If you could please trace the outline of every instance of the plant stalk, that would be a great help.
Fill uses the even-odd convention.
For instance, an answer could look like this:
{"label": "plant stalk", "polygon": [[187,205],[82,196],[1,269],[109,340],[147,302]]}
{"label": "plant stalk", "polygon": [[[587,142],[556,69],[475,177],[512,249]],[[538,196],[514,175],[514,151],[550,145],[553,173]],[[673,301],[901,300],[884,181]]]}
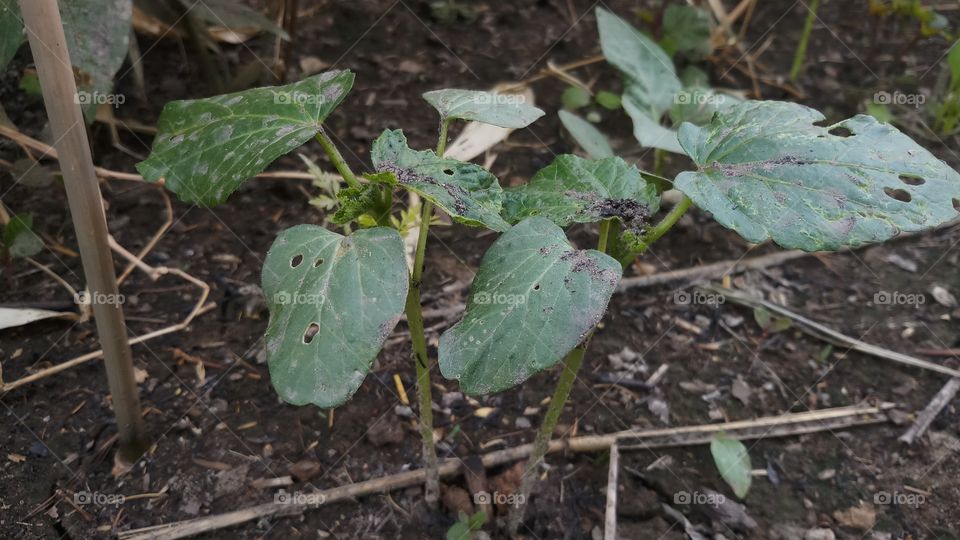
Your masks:
{"label": "plant stalk", "polygon": [[356,177],[333,142],[321,127],[315,138],[320,143],[321,147],[325,153],[330,159],[336,169],[346,182],[349,187],[355,188],[359,188],[360,184]]}
{"label": "plant stalk", "polygon": [[[425,200],[422,203],[420,225],[410,285],[405,308],[410,332],[417,377],[417,388],[420,412],[420,427],[425,465],[425,501],[430,508],[435,508],[439,499],[439,483],[438,462],[435,447],[432,410],[432,392],[430,374],[430,365],[426,342],[421,303],[421,294],[422,278],[425,261],[425,253],[429,229],[433,214],[434,207],[432,202]],[[449,121],[444,119],[440,124],[439,138],[436,152],[438,156],[442,156],[446,146]]]}
{"label": "plant stalk", "polygon": [[655,242],[674,226],[687,211],[692,204],[692,200],[688,197],[684,196],[659,223],[645,233],[639,240],[639,247],[634,250],[633,257],[644,252]]}
{"label": "plant stalk", "polygon": [[[524,470],[519,495],[516,500],[521,502],[511,507],[508,518],[508,531],[511,536],[516,535],[525,512],[525,503],[529,497],[537,477],[537,471],[547,452],[554,430],[568,398],[592,336],[592,332],[586,336],[583,342],[567,354],[562,363],[563,368],[543,421],[535,439],[533,449]],[[597,250],[605,253],[610,242],[610,235],[613,218],[601,222]]]}
{"label": "plant stalk", "polygon": [[141,413],[138,390],[134,377],[131,355],[110,247],[104,209],[90,150],[86,127],[77,96],[77,90],[56,0],[21,0],[20,4],[42,90],[45,106],[58,155],[87,283],[93,300],[92,309],[101,346],[117,425],[119,445],[115,463],[123,468],[131,466],[149,446]]}
{"label": "plant stalk", "polygon": [[796,82],[800,75],[806,58],[806,54],[810,36],[812,31],[813,24],[817,17],[817,12],[819,5],[819,0],[811,0],[808,9],[808,13],[804,25],[803,32],[797,46],[789,76],[791,81]]}

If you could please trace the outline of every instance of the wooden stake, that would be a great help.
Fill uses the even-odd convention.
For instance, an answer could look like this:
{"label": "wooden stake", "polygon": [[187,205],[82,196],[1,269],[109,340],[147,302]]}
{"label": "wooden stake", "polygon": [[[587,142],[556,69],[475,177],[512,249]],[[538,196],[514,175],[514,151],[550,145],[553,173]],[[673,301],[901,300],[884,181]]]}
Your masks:
{"label": "wooden stake", "polygon": [[119,433],[118,464],[133,463],[148,447],[124,320],[113,264],[112,256],[107,240],[108,233],[102,201],[90,151],[85,122],[79,104],[78,95],[56,0],[21,0],[20,5],[42,89],[44,101],[60,161],[71,214],[81,254],[85,277],[94,302],[92,306],[99,338],[104,354],[107,376]]}

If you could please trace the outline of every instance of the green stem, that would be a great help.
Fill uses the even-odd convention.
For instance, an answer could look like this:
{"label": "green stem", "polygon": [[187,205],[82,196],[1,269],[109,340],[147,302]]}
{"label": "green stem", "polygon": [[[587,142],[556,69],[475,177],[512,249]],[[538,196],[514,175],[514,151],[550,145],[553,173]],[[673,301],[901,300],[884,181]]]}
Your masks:
{"label": "green stem", "polygon": [[638,248],[634,250],[634,257],[644,252],[656,241],[672,228],[687,211],[693,203],[689,197],[684,196],[682,200],[656,225],[650,229],[640,238]]}
{"label": "green stem", "polygon": [[803,32],[797,46],[793,62],[789,76],[791,81],[796,82],[802,70],[805,59],[810,36],[812,31],[812,27],[815,20],[819,4],[819,0],[811,0],[804,26]]}
{"label": "green stem", "polygon": [[[439,499],[439,486],[438,463],[434,440],[432,408],[432,391],[430,379],[430,366],[425,335],[421,303],[421,289],[429,227],[432,220],[434,207],[432,202],[424,200],[422,204],[419,231],[410,285],[405,307],[415,362],[420,413],[420,427],[422,442],[422,451],[425,463],[425,500],[429,508],[435,508]],[[442,156],[446,145],[449,120],[441,120],[437,155]]]}
{"label": "green stem", "polygon": [[[519,501],[527,501],[537,477],[537,471],[544,458],[557,423],[570,393],[592,336],[592,332],[586,336],[583,342],[567,354],[562,363],[563,368],[543,421],[535,439],[533,449],[525,467],[521,483]],[[516,504],[510,508],[508,519],[508,531],[511,536],[515,535],[524,516],[525,504]],[[597,250],[605,252],[609,242],[612,218],[601,223]]]}
{"label": "green stem", "polygon": [[321,147],[325,153],[330,159],[336,169],[344,179],[350,188],[359,188],[360,184],[356,177],[333,142],[321,127],[315,138],[320,143]]}

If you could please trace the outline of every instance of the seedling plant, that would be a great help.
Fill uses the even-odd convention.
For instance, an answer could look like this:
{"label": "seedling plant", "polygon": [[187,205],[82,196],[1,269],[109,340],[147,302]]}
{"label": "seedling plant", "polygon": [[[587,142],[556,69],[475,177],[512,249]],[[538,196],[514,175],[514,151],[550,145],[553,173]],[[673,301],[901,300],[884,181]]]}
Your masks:
{"label": "seedling plant", "polygon": [[[666,234],[694,204],[753,244],[772,240],[784,248],[827,251],[886,240],[903,231],[921,231],[957,217],[960,206],[960,175],[894,127],[863,115],[825,126],[820,112],[797,104],[773,101],[730,102],[694,122],[682,122],[675,137],[676,150],[690,157],[693,167],[668,181],[684,197],[658,219],[663,181],[612,155],[592,159],[563,154],[521,186],[503,189],[494,175],[478,165],[444,157],[449,126],[458,119],[517,129],[525,127],[544,114],[515,96],[465,90],[441,90],[425,93],[424,98],[440,113],[436,150],[412,150],[401,130],[386,130],[371,144],[372,170],[358,177],[347,164],[322,124],[350,92],[355,75],[344,70],[327,72],[290,84],[167,104],[161,116],[151,155],[137,167],[146,180],[159,181],[185,201],[210,206],[222,203],[248,179],[315,137],[346,185],[337,191],[333,225],[352,228],[349,234],[307,223],[280,232],[263,264],[262,285],[271,315],[266,332],[266,352],[273,386],[283,400],[294,405],[339,406],[357,391],[388,336],[405,313],[409,327],[417,384],[428,503],[435,505],[438,491],[431,402],[431,361],[425,337],[420,299],[428,234],[435,212],[443,212],[460,224],[501,234],[484,256],[472,285],[463,318],[441,335],[437,352],[440,373],[470,395],[487,395],[513,388],[539,372],[562,363],[559,380],[537,436],[521,490],[527,495],[592,336],[623,273],[621,261],[630,261]],[[613,14],[598,9],[604,53],[631,83],[621,99],[659,120],[683,85],[638,39],[647,39]],[[392,202],[396,190],[414,191],[423,200],[413,266],[408,268],[400,230],[409,225]],[[576,224],[600,226],[596,249],[577,249],[562,229]],[[623,31],[618,35],[603,31],[605,23]],[[523,514],[517,511],[511,523],[515,528]]]}

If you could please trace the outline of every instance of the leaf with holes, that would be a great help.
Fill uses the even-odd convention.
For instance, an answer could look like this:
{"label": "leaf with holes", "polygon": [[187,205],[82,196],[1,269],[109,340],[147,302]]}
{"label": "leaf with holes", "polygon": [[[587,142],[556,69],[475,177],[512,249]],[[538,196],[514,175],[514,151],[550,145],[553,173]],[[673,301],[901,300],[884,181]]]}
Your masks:
{"label": "leaf with holes", "polygon": [[783,247],[810,251],[829,250],[887,240],[902,231],[916,231],[938,225],[957,217],[960,206],[960,175],[891,125],[877,122],[872,116],[859,115],[827,127],[814,125],[825,118],[818,111],[796,104],[781,102],[746,102],[717,113],[712,122],[704,128],[685,123],[680,130],[680,142],[700,170],[679,174],[674,185],[726,227],[732,228],[750,242],[758,243],[770,238]]}
{"label": "leaf with holes", "polygon": [[285,401],[297,405],[312,403],[321,407],[335,407],[347,400],[359,387],[378,353],[403,313],[409,282],[402,241],[396,230],[381,227],[361,230],[346,237],[314,225],[299,225],[284,231],[271,246],[263,267],[262,284],[270,311],[270,319],[265,336],[267,357],[273,386]]}
{"label": "leaf with holes", "polygon": [[371,157],[378,174],[367,176],[373,181],[398,185],[419,194],[439,207],[457,221],[472,226],[481,226],[497,231],[506,231],[510,226],[500,215],[502,200],[502,190],[495,176],[478,165],[449,158],[440,158],[432,151],[416,151],[409,148],[404,134],[399,130],[387,130],[372,144]]}
{"label": "leaf with holes", "polygon": [[137,165],[137,170],[149,181],[165,180],[165,186],[185,201],[211,206],[221,203],[249,178],[261,172],[276,159],[299,147],[320,131],[322,122],[342,101],[353,85],[354,75],[349,70],[326,72],[286,86],[258,88],[204,99],[170,102],[164,108],[158,123],[158,133],[149,158]]}
{"label": "leaf with holes", "polygon": [[560,227],[545,218],[535,217],[521,222],[502,235],[486,253],[473,283],[463,319],[441,336],[438,355],[442,374],[449,379],[457,379],[463,391],[472,394],[488,394],[516,386],[537,372],[555,365],[586,336],[600,320],[622,273],[620,263],[596,250],[577,250],[570,245]]}
{"label": "leaf with holes", "polygon": [[619,157],[612,157],[599,160],[588,160],[570,154],[558,156],[548,167],[540,170],[527,184],[505,190],[503,215],[508,222],[515,223],[532,216],[544,217],[563,227],[576,223],[592,223],[615,217],[623,222],[626,230],[639,231],[645,219],[658,211],[659,197],[655,186],[646,182],[637,168],[628,164]]}
{"label": "leaf with holes", "polygon": [[650,119],[658,120],[672,105],[674,95],[681,89],[681,83],[677,76],[672,60],[659,45],[621,18],[602,8],[597,8],[596,13],[602,51],[608,62],[623,72],[626,82],[625,97],[630,95],[636,108],[643,111]]}
{"label": "leaf with holes", "polygon": [[581,146],[588,156],[595,159],[599,159],[613,156],[614,153],[606,137],[595,127],[590,123],[579,116],[567,111],[561,110],[558,114],[562,124],[577,143]]}
{"label": "leaf with holes", "polygon": [[497,94],[489,92],[453,89],[444,89],[424,93],[423,98],[437,109],[443,119],[459,119],[484,123],[505,128],[518,129],[526,127],[545,114],[541,109],[525,104],[525,98],[518,94]]}
{"label": "leaf with holes", "polygon": [[710,448],[716,466],[721,476],[730,486],[739,499],[745,497],[750,487],[752,479],[751,472],[752,468],[750,458],[746,447],[738,440],[729,438],[722,433],[718,433],[711,441]]}

